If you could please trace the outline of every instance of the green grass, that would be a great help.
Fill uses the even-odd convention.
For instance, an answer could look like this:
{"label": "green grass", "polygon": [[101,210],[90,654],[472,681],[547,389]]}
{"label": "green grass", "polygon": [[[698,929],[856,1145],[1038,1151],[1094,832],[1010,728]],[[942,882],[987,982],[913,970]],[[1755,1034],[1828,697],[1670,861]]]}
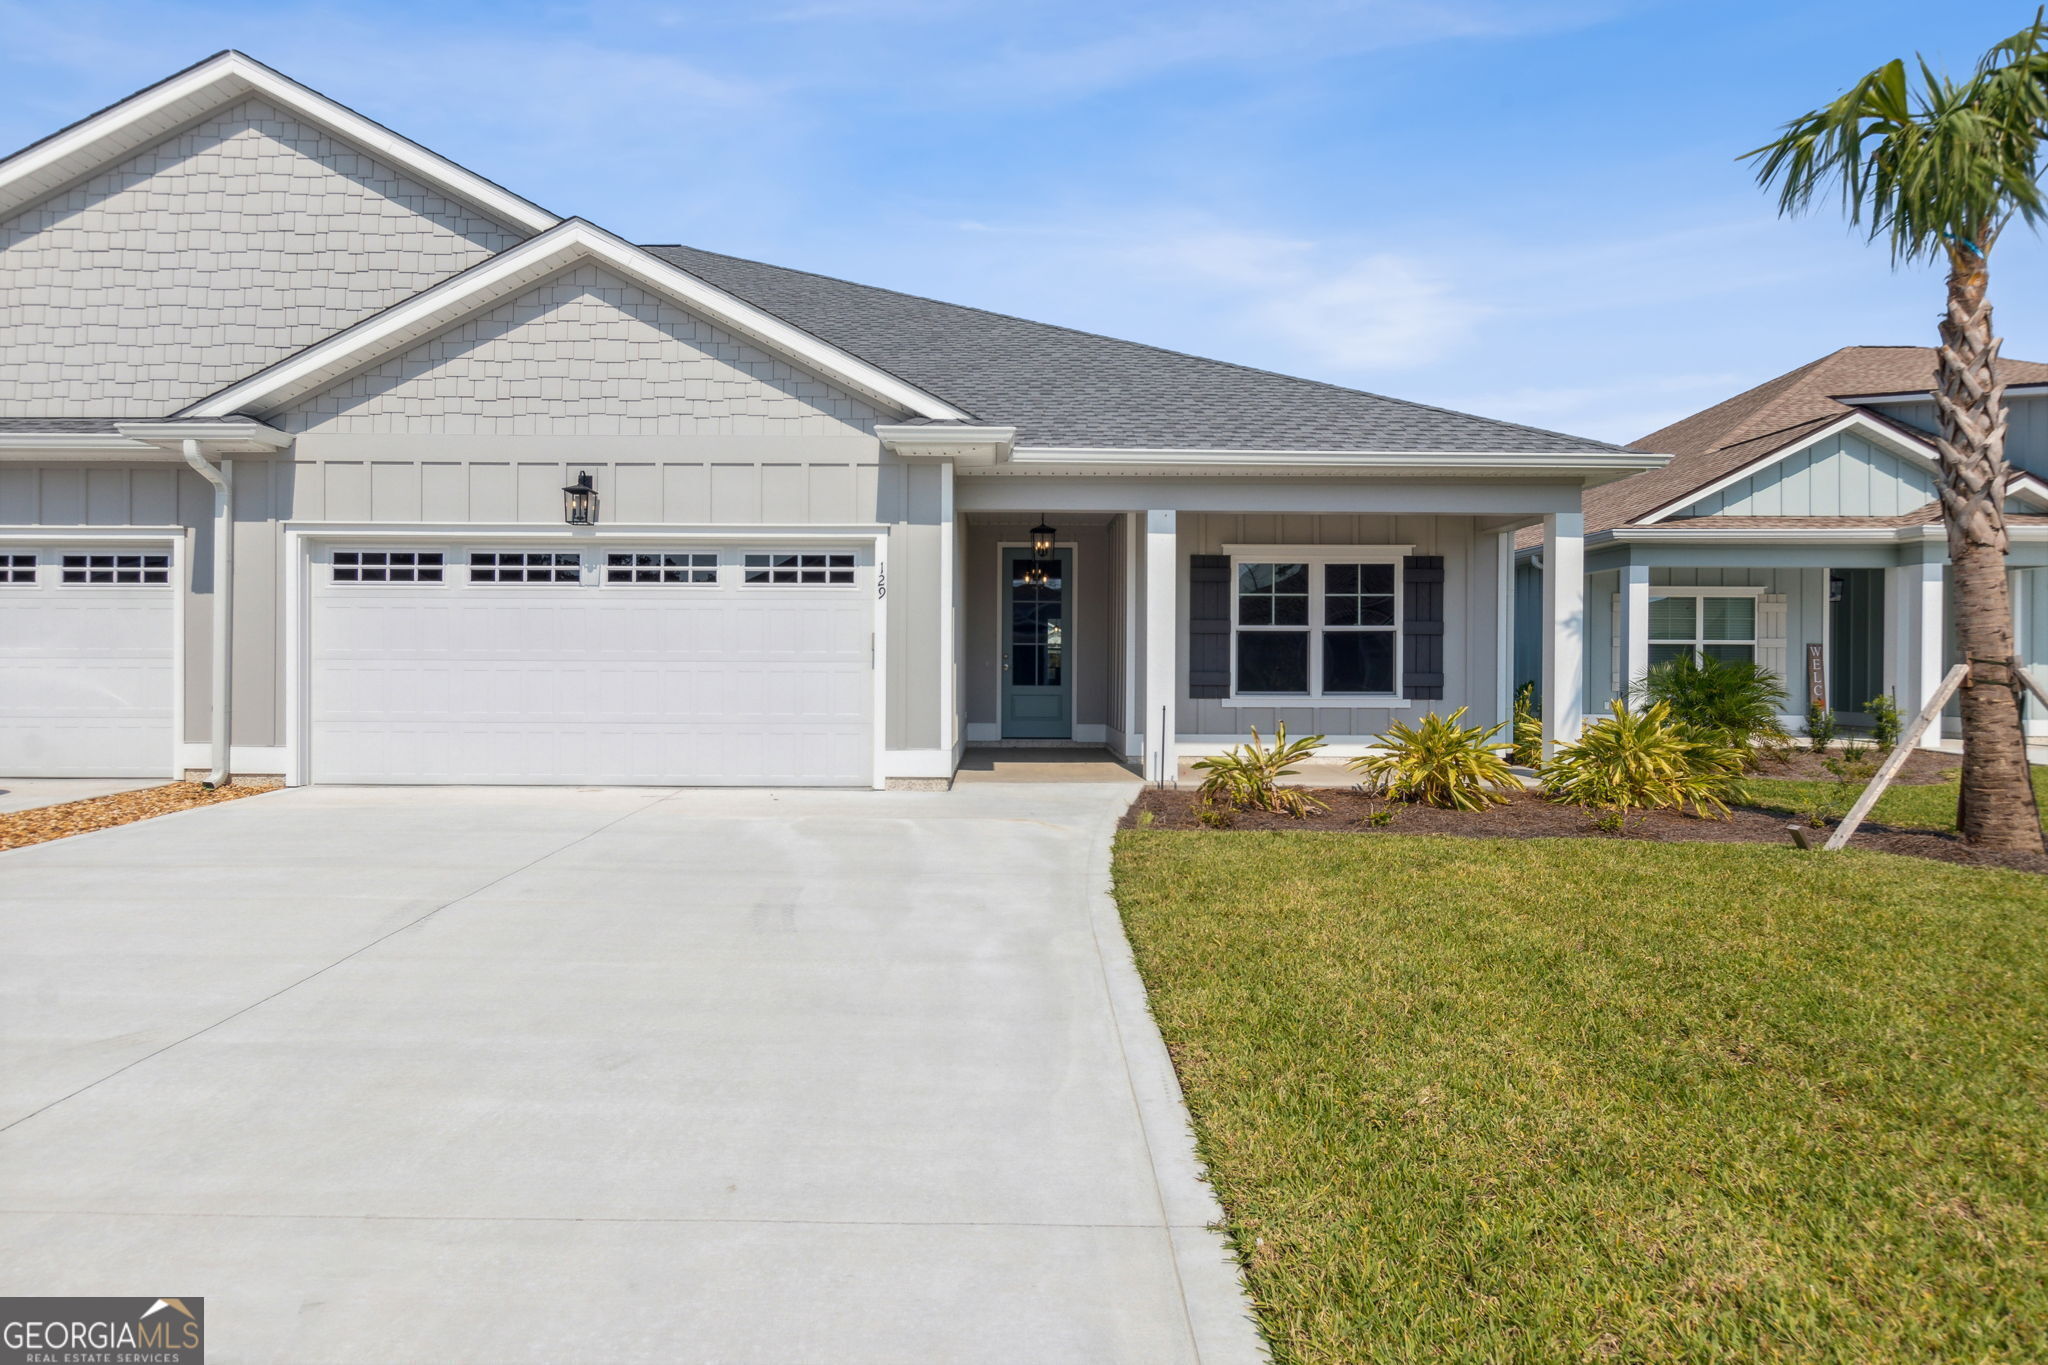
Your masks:
{"label": "green grass", "polygon": [[[1830,780],[1795,780],[1750,778],[1740,783],[1734,802],[1799,816],[1818,810],[1839,819],[1863,789],[1861,781],[1845,787]],[[1869,819],[1896,827],[1954,831],[1959,782],[1953,780],[1931,785],[1891,785],[1880,799]],[[2035,766],[2031,771],[2036,798],[2044,813],[2044,825],[2048,825],[2048,767]]]}
{"label": "green grass", "polygon": [[1818,856],[1772,846],[1135,830],[1119,836],[1114,874],[1122,911],[1275,1355],[1297,1365],[1397,1361],[2048,1361],[2048,879],[1869,853]]}

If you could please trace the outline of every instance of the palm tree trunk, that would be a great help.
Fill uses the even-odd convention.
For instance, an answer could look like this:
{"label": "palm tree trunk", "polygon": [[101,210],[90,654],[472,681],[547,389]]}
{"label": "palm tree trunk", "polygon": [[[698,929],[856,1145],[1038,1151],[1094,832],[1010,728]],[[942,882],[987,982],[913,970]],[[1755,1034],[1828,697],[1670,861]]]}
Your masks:
{"label": "palm tree trunk", "polygon": [[1961,656],[1971,667],[1960,697],[1964,750],[1957,822],[1966,842],[1993,850],[2042,852],[2043,838],[2025,753],[2013,625],[2006,570],[2008,540],[2004,517],[2006,411],[2003,385],[1995,378],[1999,341],[1993,333],[1986,256],[1972,244],[1951,245],[1947,313],[1941,324],[1936,393],[1941,419],[1939,491],[1950,552],[1956,639]]}

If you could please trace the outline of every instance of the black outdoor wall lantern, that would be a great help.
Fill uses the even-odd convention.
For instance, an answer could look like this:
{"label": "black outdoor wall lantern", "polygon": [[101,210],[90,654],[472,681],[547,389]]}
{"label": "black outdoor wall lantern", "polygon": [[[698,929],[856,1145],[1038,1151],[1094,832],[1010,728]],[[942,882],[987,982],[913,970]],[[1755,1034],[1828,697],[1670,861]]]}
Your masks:
{"label": "black outdoor wall lantern", "polygon": [[1031,548],[1034,558],[1044,560],[1052,558],[1054,553],[1056,530],[1042,521],[1031,529]]}
{"label": "black outdoor wall lantern", "polygon": [[589,471],[580,471],[576,482],[563,487],[565,523],[572,525],[593,525],[597,519],[597,494]]}

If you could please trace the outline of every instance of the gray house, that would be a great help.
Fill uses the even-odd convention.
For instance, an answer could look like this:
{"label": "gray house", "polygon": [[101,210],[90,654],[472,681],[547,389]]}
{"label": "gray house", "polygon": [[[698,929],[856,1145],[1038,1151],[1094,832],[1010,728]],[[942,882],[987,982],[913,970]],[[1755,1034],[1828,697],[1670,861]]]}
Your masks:
{"label": "gray house", "polygon": [[[1661,661],[1683,652],[1755,660],[1786,680],[1789,728],[1803,728],[1808,702],[1825,703],[1850,725],[1868,724],[1867,702],[1888,692],[1908,715],[1921,709],[1957,656],[1935,480],[1939,426],[1932,386],[1936,358],[1931,348],[1861,346],[1842,349],[1645,437],[1634,446],[1671,455],[1669,465],[1596,488],[1586,499],[1585,565],[1588,668],[1584,704],[1595,712]],[[2010,414],[2008,457],[2015,468],[2006,509],[2012,544],[2009,574],[2020,658],[2039,678],[2048,682],[2048,365],[2003,359]],[[1533,616],[1548,568],[1539,539],[1525,533],[1520,543],[1517,676],[1527,682],[1540,678],[1543,636]],[[2029,734],[2048,734],[2048,717],[2031,715]]]}
{"label": "gray house", "polygon": [[[1662,457],[691,249],[637,245],[546,210],[235,52],[219,54],[0,162],[0,772],[26,774],[283,773],[290,782],[873,784],[943,781],[971,742],[1099,744],[1166,777],[1180,759],[1284,722],[1356,749],[1397,716],[1432,707],[1503,717],[1511,690],[1514,535],[1533,528],[1553,566],[1577,564],[1583,491],[1662,466]],[[1540,607],[1547,693],[1565,734],[1582,689],[1577,570]]]}

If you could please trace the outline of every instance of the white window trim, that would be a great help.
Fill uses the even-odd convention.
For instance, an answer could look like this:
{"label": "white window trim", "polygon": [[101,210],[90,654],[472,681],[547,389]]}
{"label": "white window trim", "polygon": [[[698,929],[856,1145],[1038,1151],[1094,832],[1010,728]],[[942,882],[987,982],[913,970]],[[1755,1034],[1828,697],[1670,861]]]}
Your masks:
{"label": "white window trim", "polygon": [[[1219,701],[1223,706],[1240,708],[1345,707],[1388,709],[1409,705],[1400,687],[1405,661],[1405,579],[1402,560],[1413,551],[1413,545],[1334,546],[1246,545],[1227,544],[1222,547],[1230,559],[1230,694]],[[1326,693],[1322,691],[1323,636],[1329,628],[1323,622],[1325,568],[1330,564],[1388,564],[1394,569],[1394,619],[1391,627],[1366,627],[1371,631],[1384,631],[1393,635],[1393,690],[1382,693]],[[1237,691],[1237,651],[1240,632],[1264,632],[1301,629],[1296,627],[1247,627],[1239,624],[1239,563],[1302,563],[1309,567],[1308,676],[1310,691],[1299,693],[1252,693]]]}
{"label": "white window trim", "polygon": [[[1709,639],[1699,632],[1704,626],[1703,612],[1696,601],[1694,609],[1695,635],[1688,641],[1647,636],[1647,643],[1650,647],[1686,644],[1690,646],[1696,659],[1704,657],[1703,650],[1705,645],[1747,645],[1751,647],[1753,663],[1763,638],[1759,631],[1761,620],[1760,601],[1758,611],[1753,614],[1752,636],[1747,640]],[[1714,597],[1747,597],[1760,599],[1769,591],[1763,587],[1735,586],[1677,586],[1663,587],[1653,584],[1649,590],[1649,597],[1691,597],[1696,599]],[[1647,612],[1644,629],[1649,629]]]}

